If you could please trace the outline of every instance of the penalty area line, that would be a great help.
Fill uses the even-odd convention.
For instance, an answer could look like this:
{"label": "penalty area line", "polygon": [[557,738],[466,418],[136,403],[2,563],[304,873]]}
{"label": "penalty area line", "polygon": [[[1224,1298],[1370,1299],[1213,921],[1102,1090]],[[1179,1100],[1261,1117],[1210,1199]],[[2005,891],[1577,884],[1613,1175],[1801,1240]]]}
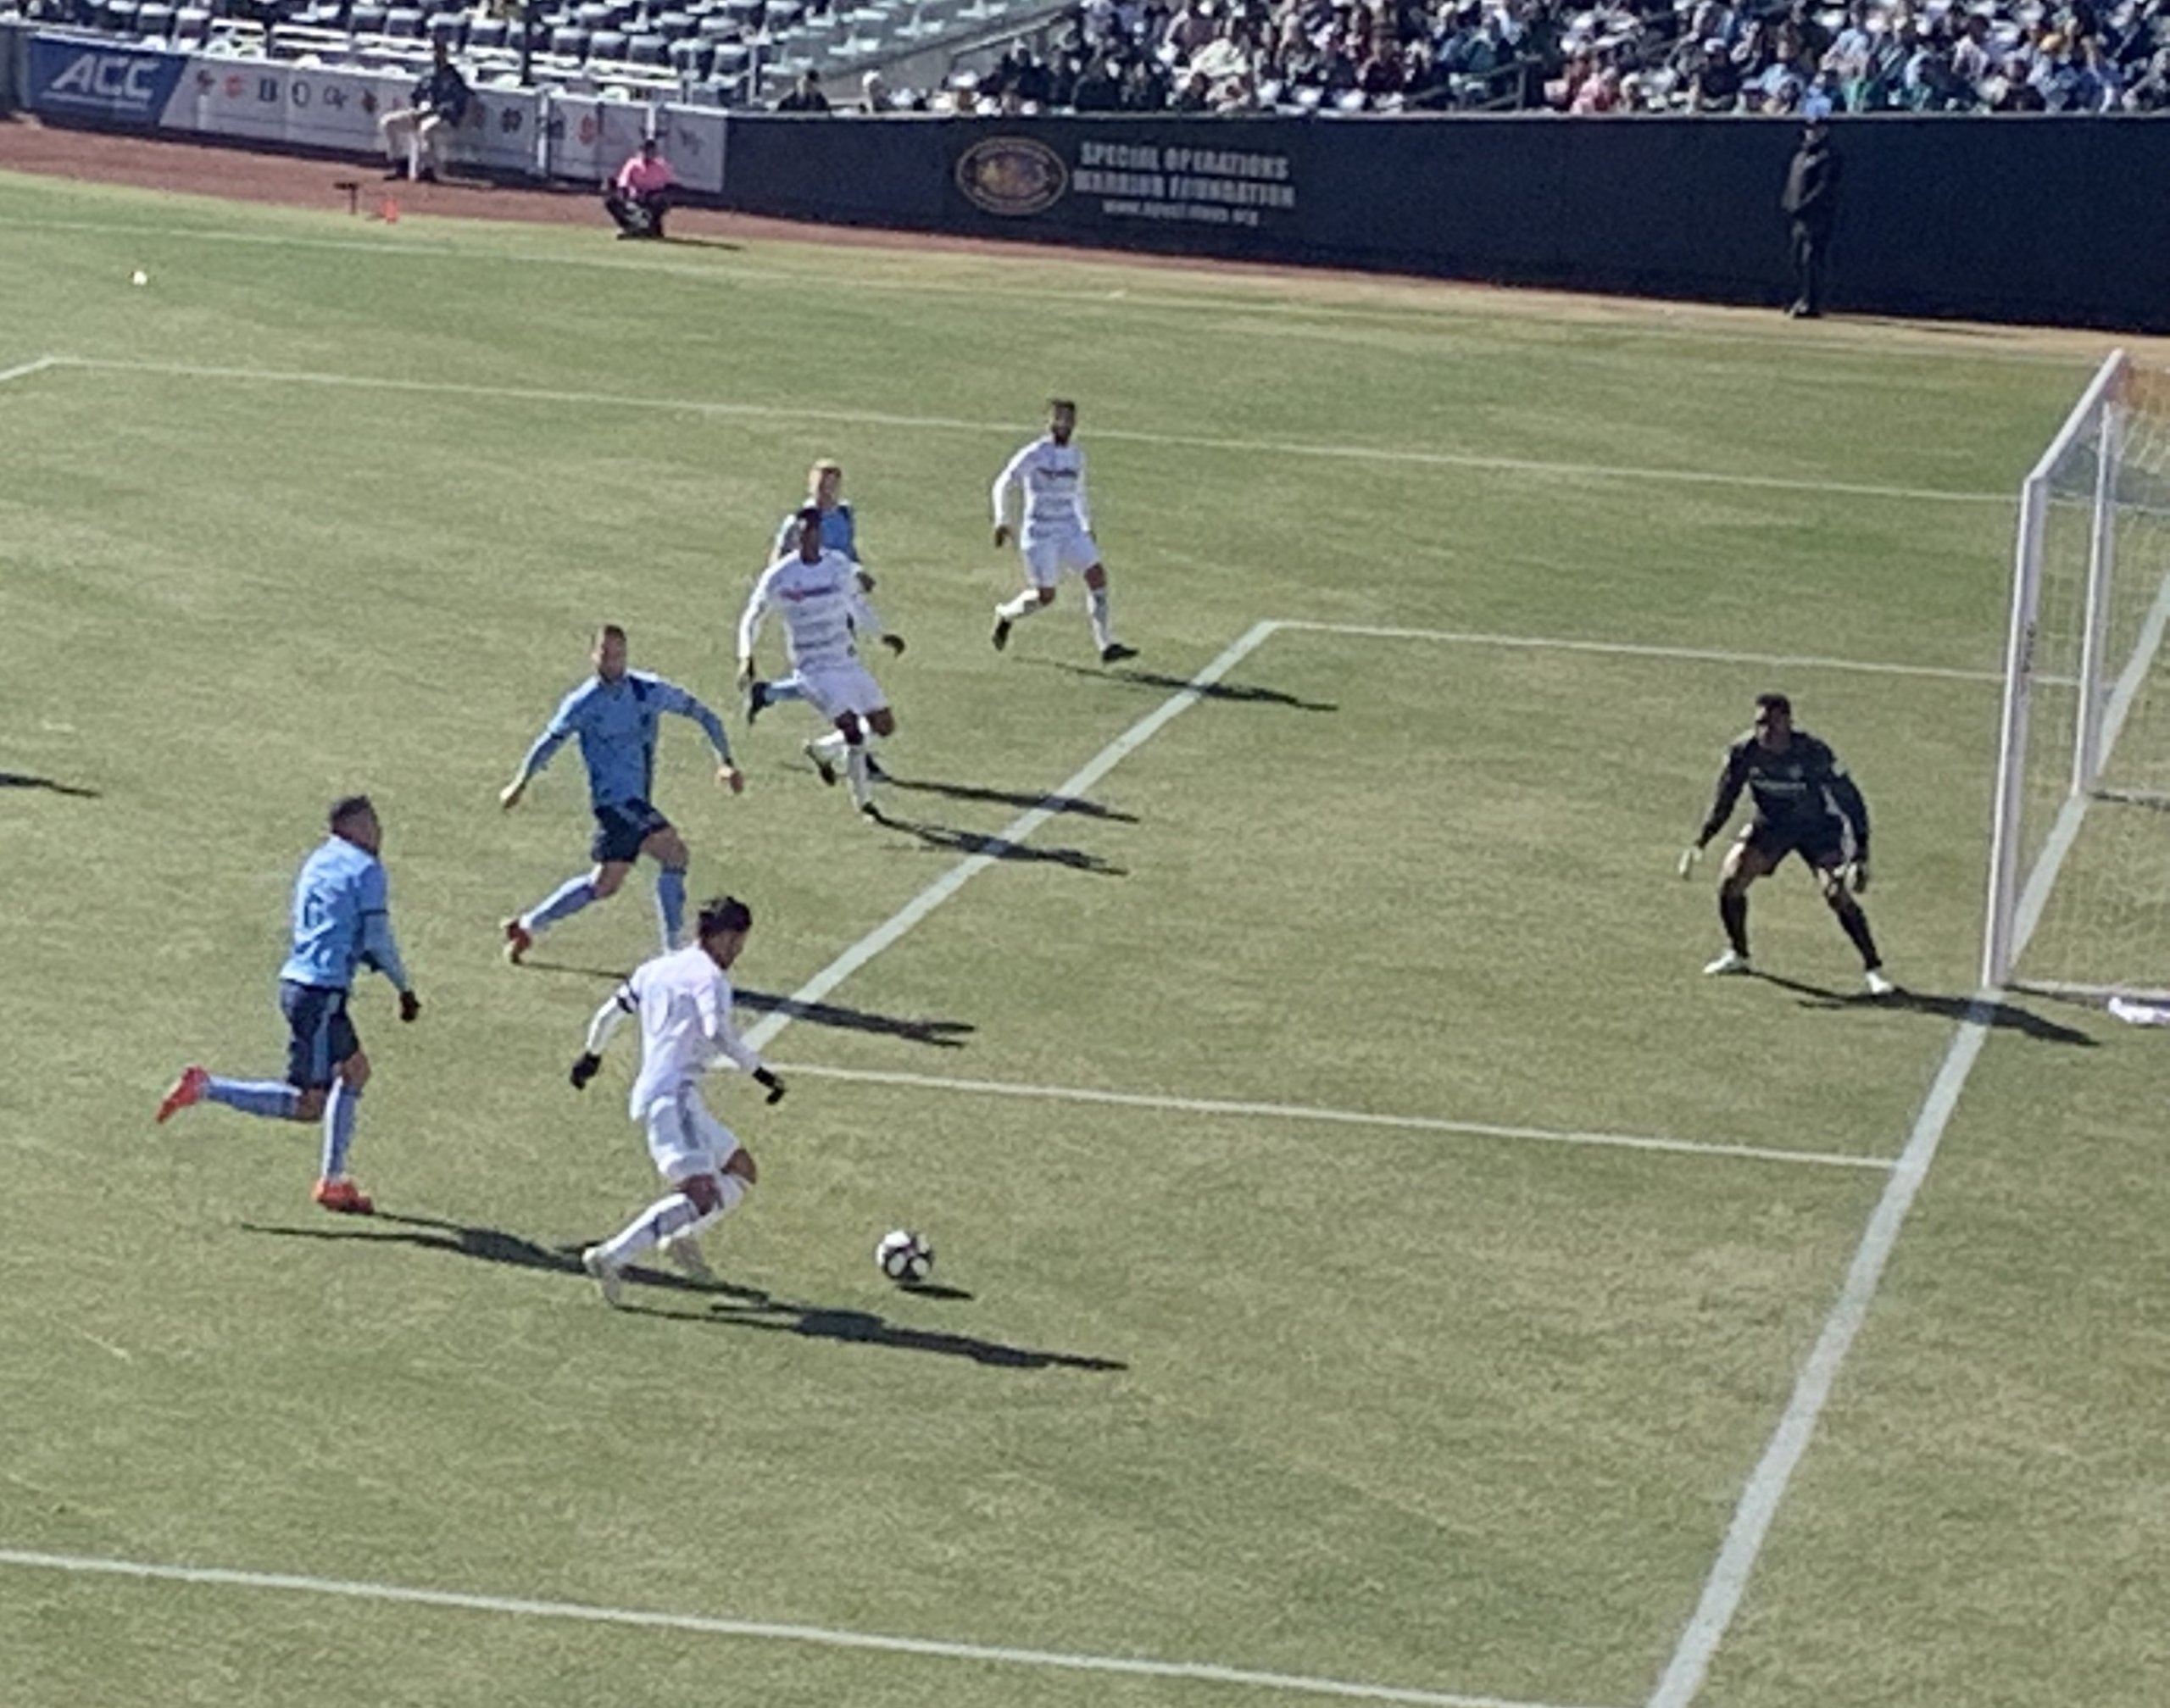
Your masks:
{"label": "penalty area line", "polygon": [[1428,1116],[1363,1112],[1305,1105],[1132,1093],[837,1067],[795,1062],[782,1065],[787,1072],[809,1077],[997,1097],[1106,1105],[1155,1111],[1350,1126],[1561,1144],[1884,1171],[1895,1166],[1889,1158],[1671,1138],[1666,1137],[1550,1128]]}
{"label": "penalty area line", "polygon": [[1407,1705],[1421,1708],[1566,1708],[1500,1698],[1258,1671],[1216,1664],[1098,1655],[880,1634],[835,1628],[425,1588],[370,1582],[0,1549],[0,1567],[340,1599],[527,1618],[565,1621],[1047,1669],[1189,1681],[1299,1694]]}
{"label": "penalty area line", "polygon": [[62,359],[48,354],[19,365],[0,370],[0,384],[25,378],[62,364]]}
{"label": "penalty area line", "polygon": [[756,1050],[764,1049],[805,1009],[819,1002],[865,965],[902,937],[989,866],[996,864],[1060,814],[1063,800],[1088,794],[1120,762],[1204,697],[1208,689],[1273,634],[1279,625],[1267,620],[1254,624],[1157,708],[1127,729],[1033,806],[1004,827],[988,847],[959,862],[924,888],[893,915],[847,949],[786,998],[782,1007],[747,1030],[745,1041]]}

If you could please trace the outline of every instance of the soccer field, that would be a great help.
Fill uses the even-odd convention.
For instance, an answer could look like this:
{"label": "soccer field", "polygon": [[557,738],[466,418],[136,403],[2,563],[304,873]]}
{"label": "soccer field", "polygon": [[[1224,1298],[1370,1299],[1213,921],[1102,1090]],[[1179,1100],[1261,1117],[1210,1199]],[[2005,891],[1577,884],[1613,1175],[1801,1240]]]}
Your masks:
{"label": "soccer field", "polygon": [[[2161,1703],[2169,1691],[2170,1481],[2161,1438],[2170,1341],[2160,1042],[2072,1004],[2015,1002],[1965,1027],[1978,941],[2015,484],[2086,381],[2089,356],[1961,333],[1515,301],[1407,285],[788,245],[615,247],[583,232],[234,207],[0,176],[0,1703],[852,1704],[1154,1708],[1334,1700],[1509,1708]],[[620,1050],[585,1098],[565,1082],[593,1007],[654,943],[648,871],[507,968],[496,926],[582,864],[591,826],[570,754],[507,816],[494,798],[606,620],[726,716],[748,787],[717,791],[691,725],[669,726],[657,794],[693,848],[693,892],[747,897],[758,924],[734,978],[791,1095],[775,1109],[722,1077],[710,1099],[760,1160],[762,1184],[722,1231],[715,1289],[650,1277],[608,1311],[576,1259],[654,1194]],[[150,1111],[181,1063],[275,1074],[287,890],[332,796],[377,798],[399,932],[426,1012],[403,1028],[381,979],[357,988],[375,1071],[354,1154],[373,1221],[311,1207],[316,1134],[202,1108],[156,1129]],[[730,687],[737,609],[815,456],[842,460],[882,614],[910,649],[876,665],[899,715],[886,828],[861,822],[799,757],[814,719],[787,705],[745,732]],[[1674,881],[1723,747],[1774,687],[1861,779],[1878,826],[1871,913],[1903,999],[1857,1001],[1858,964],[1798,866],[1755,892],[1756,979],[1708,982],[1713,873]],[[987,627],[1017,567],[987,542],[987,483],[1056,392],[1075,396],[1128,666],[1099,667],[1073,587],[996,655]],[[933,1240],[941,1288],[892,1288],[871,1253],[899,1225]]]}

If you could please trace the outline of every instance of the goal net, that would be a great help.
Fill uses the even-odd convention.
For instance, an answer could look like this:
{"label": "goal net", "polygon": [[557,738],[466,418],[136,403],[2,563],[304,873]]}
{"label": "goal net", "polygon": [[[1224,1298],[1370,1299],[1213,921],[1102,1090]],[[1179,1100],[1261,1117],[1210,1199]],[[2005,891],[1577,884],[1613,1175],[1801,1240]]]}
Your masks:
{"label": "goal net", "polygon": [[2138,368],[2121,350],[2109,357],[2022,487],[1999,761],[1983,982],[2082,995],[2145,994],[2170,999],[2170,648],[2163,645],[2170,619],[2170,376]]}

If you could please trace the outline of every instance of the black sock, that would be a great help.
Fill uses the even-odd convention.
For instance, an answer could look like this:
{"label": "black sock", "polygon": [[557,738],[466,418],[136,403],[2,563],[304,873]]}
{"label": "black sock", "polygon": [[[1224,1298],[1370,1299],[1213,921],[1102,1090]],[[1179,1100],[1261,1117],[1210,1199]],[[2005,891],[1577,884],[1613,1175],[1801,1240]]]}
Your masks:
{"label": "black sock", "polygon": [[1750,954],[1746,932],[1749,899],[1745,893],[1733,893],[1721,890],[1718,899],[1719,912],[1725,932],[1733,951],[1745,960]]}
{"label": "black sock", "polygon": [[1862,957],[1865,971],[1874,971],[1881,968],[1881,960],[1865,913],[1856,904],[1837,910],[1839,921],[1848,937]]}

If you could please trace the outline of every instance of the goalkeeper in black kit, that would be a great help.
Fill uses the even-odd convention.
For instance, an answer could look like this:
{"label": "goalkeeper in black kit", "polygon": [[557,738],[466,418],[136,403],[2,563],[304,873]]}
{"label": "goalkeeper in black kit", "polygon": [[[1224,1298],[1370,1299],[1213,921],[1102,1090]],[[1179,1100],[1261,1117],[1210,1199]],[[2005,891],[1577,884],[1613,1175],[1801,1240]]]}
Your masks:
{"label": "goalkeeper in black kit", "polygon": [[1728,748],[1708,816],[1678,863],[1681,877],[1689,877],[1703,849],[1728,821],[1744,787],[1750,793],[1755,815],[1729,850],[1722,868],[1717,904],[1729,947],[1703,970],[1712,976],[1752,971],[1747,932],[1748,887],[1795,854],[1815,872],[1828,904],[1862,959],[1868,994],[1887,996],[1896,988],[1882,971],[1882,960],[1858,896],[1869,886],[1869,818],[1863,796],[1828,744],[1792,724],[1790,703],[1784,694],[1758,695],[1754,727]]}

